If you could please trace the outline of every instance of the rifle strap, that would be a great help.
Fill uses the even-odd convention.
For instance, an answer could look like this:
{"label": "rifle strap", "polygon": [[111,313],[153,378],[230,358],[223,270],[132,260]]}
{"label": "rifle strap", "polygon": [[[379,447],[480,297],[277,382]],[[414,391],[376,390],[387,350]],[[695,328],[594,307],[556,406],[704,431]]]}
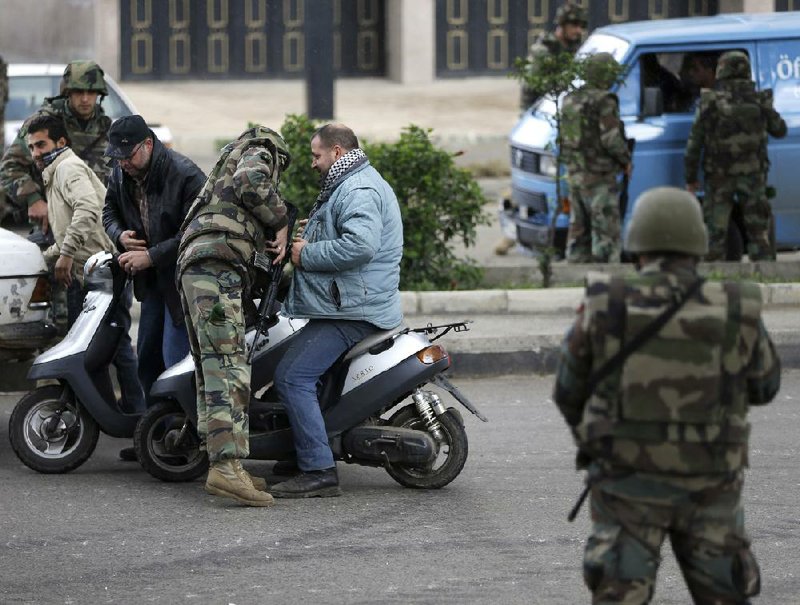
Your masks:
{"label": "rifle strap", "polygon": [[591,375],[588,382],[589,392],[594,392],[598,384],[614,371],[623,365],[625,361],[631,354],[639,349],[665,326],[668,322],[701,287],[705,279],[699,278],[692,283],[682,296],[676,297],[663,313],[656,318],[629,341],[624,344],[617,353],[610,358],[595,372]]}

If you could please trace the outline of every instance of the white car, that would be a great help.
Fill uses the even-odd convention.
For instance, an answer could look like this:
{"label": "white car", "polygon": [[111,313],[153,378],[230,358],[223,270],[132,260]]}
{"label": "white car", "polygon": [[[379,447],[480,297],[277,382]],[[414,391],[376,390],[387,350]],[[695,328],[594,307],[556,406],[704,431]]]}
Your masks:
{"label": "white car", "polygon": [[[9,96],[5,111],[5,144],[7,148],[14,140],[23,122],[39,108],[45,98],[58,95],[60,83],[66,64],[16,64],[8,64]],[[107,74],[105,78],[109,94],[102,100],[102,106],[105,112],[113,121],[120,117],[138,113],[132,102],[124,93],[118,84]],[[171,146],[173,139],[172,134],[168,128],[157,124],[149,124],[151,128],[164,145]]]}
{"label": "white car", "polygon": [[0,257],[3,261],[0,265],[0,361],[27,359],[38,350],[48,346],[56,335],[56,329],[48,319],[48,311],[50,307],[50,289],[45,261],[39,246],[23,237],[0,227]]}

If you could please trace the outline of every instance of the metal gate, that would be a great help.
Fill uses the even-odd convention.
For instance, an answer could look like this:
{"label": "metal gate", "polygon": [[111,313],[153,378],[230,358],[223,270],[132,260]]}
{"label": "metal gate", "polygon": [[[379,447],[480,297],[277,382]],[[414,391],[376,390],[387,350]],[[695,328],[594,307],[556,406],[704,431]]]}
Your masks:
{"label": "metal gate", "polygon": [[[303,77],[305,68],[305,23],[307,7],[314,4],[305,0],[120,0],[122,58],[122,75],[124,79],[137,80],[232,78],[282,78]],[[338,76],[385,76],[385,0],[334,0],[334,67]]]}
{"label": "metal gate", "polygon": [[[527,50],[536,36],[543,32],[552,30],[555,12],[564,0],[436,0],[436,69],[438,77],[458,77],[472,75],[506,74],[512,68],[515,57],[527,55]],[[717,0],[577,0],[577,3],[588,9],[590,30],[612,23],[631,21],[717,14]]]}

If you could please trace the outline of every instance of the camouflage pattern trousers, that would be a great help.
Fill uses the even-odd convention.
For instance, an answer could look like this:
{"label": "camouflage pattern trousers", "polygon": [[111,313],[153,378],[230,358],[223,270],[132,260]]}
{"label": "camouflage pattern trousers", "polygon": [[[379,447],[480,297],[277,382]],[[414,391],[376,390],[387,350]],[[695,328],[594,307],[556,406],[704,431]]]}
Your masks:
{"label": "camouflage pattern trousers", "polygon": [[760,573],[744,530],[744,515],[740,500],[742,485],[742,475],[685,477],[632,473],[614,478],[604,477],[594,483],[591,494],[592,533],[587,542],[584,559],[584,581],[593,594],[593,603],[648,604],[653,596],[662,543],[667,535],[695,604],[743,604],[760,591]]}
{"label": "camouflage pattern trousers", "polygon": [[573,263],[606,262],[619,262],[621,253],[620,219],[619,212],[619,191],[615,176],[586,179],[569,178],[570,198],[570,220],[567,243],[567,261]]}
{"label": "camouflage pattern trousers", "polygon": [[206,259],[188,266],[181,275],[181,294],[192,356],[194,360],[197,390],[198,433],[211,461],[245,458],[249,455],[249,424],[247,412],[250,395],[250,368],[246,358],[244,317],[242,307],[242,278],[230,264],[213,259]]}
{"label": "camouflage pattern trousers", "polygon": [[729,224],[734,204],[740,204],[746,236],[748,240],[747,251],[750,260],[775,260],[775,254],[770,241],[770,227],[772,219],[772,211],[766,195],[766,182],[763,173],[748,175],[708,175],[705,182],[705,197],[703,201],[703,213],[709,236],[709,251],[705,260],[724,260],[726,256],[726,246]]}

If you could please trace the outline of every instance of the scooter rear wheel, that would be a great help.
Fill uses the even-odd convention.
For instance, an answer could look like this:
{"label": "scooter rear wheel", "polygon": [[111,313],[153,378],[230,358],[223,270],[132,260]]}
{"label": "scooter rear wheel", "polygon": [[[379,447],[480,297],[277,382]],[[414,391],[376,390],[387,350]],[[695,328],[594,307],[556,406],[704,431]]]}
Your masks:
{"label": "scooter rear wheel", "polygon": [[[462,418],[455,408],[448,408],[443,415],[437,416],[444,434],[444,442],[439,444],[439,453],[432,465],[426,468],[416,468],[395,464],[386,464],[385,469],[393,479],[405,487],[421,489],[438,489],[450,483],[459,475],[465,464],[468,454],[468,441]],[[402,408],[390,418],[389,423],[393,426],[423,431],[427,430],[425,423],[418,414],[414,405],[409,405]]]}
{"label": "scooter rear wheel", "polygon": [[195,429],[191,424],[187,424],[186,414],[176,402],[167,400],[159,402],[148,408],[138,421],[134,435],[134,446],[139,460],[143,468],[154,477],[166,482],[185,482],[194,480],[206,473],[209,467],[207,453],[199,450],[199,439]]}
{"label": "scooter rear wheel", "polygon": [[75,400],[61,401],[63,387],[56,385],[50,385],[33,390],[27,394],[16,404],[9,422],[9,438],[12,448],[18,457],[26,466],[40,473],[55,474],[66,473],[82,465],[93,453],[99,437],[99,428],[95,420]]}

